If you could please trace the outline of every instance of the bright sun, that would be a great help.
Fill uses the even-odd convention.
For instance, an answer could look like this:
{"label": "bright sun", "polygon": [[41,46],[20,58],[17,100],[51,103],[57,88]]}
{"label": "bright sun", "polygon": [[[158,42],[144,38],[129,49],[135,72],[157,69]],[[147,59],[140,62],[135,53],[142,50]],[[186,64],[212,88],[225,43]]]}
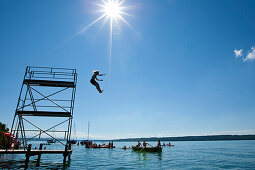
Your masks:
{"label": "bright sun", "polygon": [[118,28],[120,32],[121,31],[120,22],[122,22],[124,23],[134,30],[134,28],[125,20],[124,16],[130,16],[129,14],[125,12],[128,9],[132,8],[134,6],[127,6],[123,4],[127,1],[125,0],[96,0],[100,2],[96,2],[93,0],[93,4],[94,4],[99,7],[99,11],[98,9],[97,13],[101,13],[101,15],[92,22],[78,32],[69,39],[71,39],[80,34],[84,32],[89,28],[101,20],[105,19],[104,20],[104,24],[107,21],[109,21],[110,30],[109,41],[109,54],[110,62],[111,64],[112,48],[112,43],[113,33],[114,29]]}
{"label": "bright sun", "polygon": [[103,6],[103,11],[105,14],[107,16],[111,18],[115,18],[120,16],[121,10],[120,4],[118,3],[116,2],[118,1],[107,1],[109,2],[105,2]]}
{"label": "bright sun", "polygon": [[133,28],[124,18],[123,16],[126,15],[126,16],[130,16],[129,14],[124,11],[131,7],[132,6],[123,6],[123,5],[126,0],[97,0],[101,2],[102,3],[95,2],[93,3],[99,7],[99,11],[98,9],[97,13],[101,13],[101,15],[96,19],[76,34],[77,35],[83,32],[84,32],[90,27],[99,21],[103,19],[106,21],[108,20],[110,23],[110,27],[111,35],[109,36],[112,36],[112,31],[113,25],[117,25],[117,26],[120,30],[120,26],[119,22],[121,21],[128,25],[129,27]]}

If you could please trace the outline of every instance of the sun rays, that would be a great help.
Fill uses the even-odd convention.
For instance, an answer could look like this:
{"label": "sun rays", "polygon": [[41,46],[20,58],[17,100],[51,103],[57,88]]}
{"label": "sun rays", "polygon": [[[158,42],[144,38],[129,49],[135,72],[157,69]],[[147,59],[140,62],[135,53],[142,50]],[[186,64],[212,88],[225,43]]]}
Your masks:
{"label": "sun rays", "polygon": [[119,17],[121,12],[122,7],[120,5],[117,1],[107,1],[109,2],[104,2],[104,5],[99,5],[103,8],[102,12],[104,12],[108,17],[113,18]]}
{"label": "sun rays", "polygon": [[128,21],[127,22],[124,16],[131,16],[125,11],[129,8],[131,8],[131,6],[126,6],[124,5],[126,1],[127,0],[100,0],[102,1],[92,2],[92,3],[98,7],[98,11],[97,9],[96,13],[100,14],[96,19],[86,26],[72,36],[66,41],[68,41],[81,34],[84,33],[90,28],[97,23],[103,20],[104,20],[104,26],[106,22],[107,23],[109,24],[109,49],[108,53],[110,65],[109,68],[110,71],[111,69],[112,47],[113,29],[115,27],[121,30],[120,22],[124,23],[130,27],[130,28],[134,29]]}

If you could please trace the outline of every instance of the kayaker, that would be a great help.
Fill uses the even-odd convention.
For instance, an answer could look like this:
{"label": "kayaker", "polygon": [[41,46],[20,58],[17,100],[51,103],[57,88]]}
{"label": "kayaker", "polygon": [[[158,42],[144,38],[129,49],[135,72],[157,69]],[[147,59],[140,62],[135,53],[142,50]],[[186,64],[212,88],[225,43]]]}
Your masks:
{"label": "kayaker", "polygon": [[138,143],[136,146],[137,147],[141,147],[141,144],[139,140]]}
{"label": "kayaker", "polygon": [[114,141],[110,142],[110,148],[111,148],[115,147],[113,146],[113,142]]}
{"label": "kayaker", "polygon": [[158,142],[157,147],[161,147],[161,144],[159,139]]}
{"label": "kayaker", "polygon": [[113,141],[111,142],[110,140],[108,146],[109,148],[113,148]]}
{"label": "kayaker", "polygon": [[147,144],[144,140],[143,143],[143,147],[146,148]]}
{"label": "kayaker", "polygon": [[96,80],[99,81],[104,81],[102,79],[98,79],[97,76],[103,76],[107,74],[99,74],[99,71],[98,70],[94,70],[93,73],[94,73],[92,77],[91,78],[90,83],[95,86],[96,86],[96,88],[100,94],[101,92],[102,94],[103,90],[101,90],[99,85],[96,81]]}

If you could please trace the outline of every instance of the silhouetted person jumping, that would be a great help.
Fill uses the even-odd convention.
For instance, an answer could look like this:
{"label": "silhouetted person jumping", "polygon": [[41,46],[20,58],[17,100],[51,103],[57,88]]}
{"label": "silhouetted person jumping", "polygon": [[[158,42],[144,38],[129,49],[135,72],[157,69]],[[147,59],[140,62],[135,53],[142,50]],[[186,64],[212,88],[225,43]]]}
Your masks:
{"label": "silhouetted person jumping", "polygon": [[96,88],[100,94],[101,92],[102,94],[103,90],[101,90],[99,85],[96,81],[96,80],[99,81],[104,81],[100,79],[97,79],[97,76],[103,76],[107,74],[99,74],[99,71],[98,70],[94,70],[93,73],[94,73],[92,77],[91,78],[90,83],[95,86],[96,86]]}

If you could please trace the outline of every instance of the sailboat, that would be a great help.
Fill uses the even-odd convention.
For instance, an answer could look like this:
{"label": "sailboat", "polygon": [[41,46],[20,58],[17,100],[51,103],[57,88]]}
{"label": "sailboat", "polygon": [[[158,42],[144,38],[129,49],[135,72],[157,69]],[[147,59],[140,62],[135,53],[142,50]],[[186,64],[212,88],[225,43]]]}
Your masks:
{"label": "sailboat", "polygon": [[79,143],[82,145],[87,145],[89,141],[89,133],[90,121],[88,121],[88,140],[83,140]]}

